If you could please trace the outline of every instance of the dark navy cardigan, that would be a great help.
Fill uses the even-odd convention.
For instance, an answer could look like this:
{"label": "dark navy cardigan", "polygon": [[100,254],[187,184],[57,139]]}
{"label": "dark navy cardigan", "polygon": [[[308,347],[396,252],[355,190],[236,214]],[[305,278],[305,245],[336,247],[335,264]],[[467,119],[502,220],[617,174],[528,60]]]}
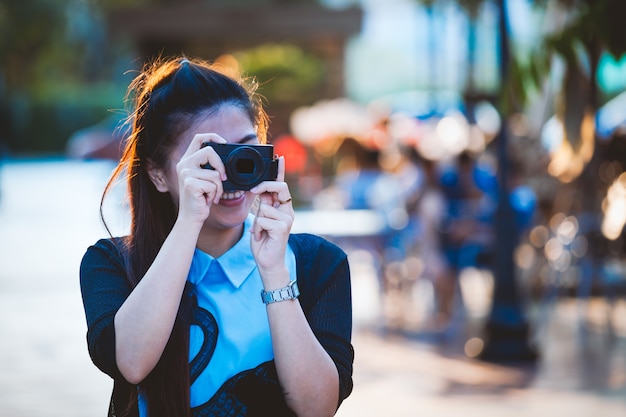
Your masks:
{"label": "dark navy cardigan", "polygon": [[[352,391],[352,371],[354,354],[351,342],[352,318],[350,273],[346,254],[337,246],[318,236],[307,234],[291,234],[289,243],[295,254],[298,283],[301,293],[299,300],[312,331],[336,365],[339,377],[339,405]],[[80,282],[88,329],[87,340],[90,356],[96,366],[114,379],[109,415],[115,415],[126,409],[130,400],[136,392],[136,387],[128,383],[117,368],[115,352],[114,316],[132,290],[126,278],[125,267],[125,256],[119,239],[102,239],[88,249],[83,258],[80,269]],[[240,416],[267,415],[267,406],[274,408],[268,400],[274,395],[271,390],[279,386],[272,360],[253,370],[245,371],[226,382],[204,409],[192,409],[194,416],[232,415]],[[132,415],[137,415],[136,405]],[[258,299],[249,302],[262,302]],[[228,403],[227,409],[222,408]]]}

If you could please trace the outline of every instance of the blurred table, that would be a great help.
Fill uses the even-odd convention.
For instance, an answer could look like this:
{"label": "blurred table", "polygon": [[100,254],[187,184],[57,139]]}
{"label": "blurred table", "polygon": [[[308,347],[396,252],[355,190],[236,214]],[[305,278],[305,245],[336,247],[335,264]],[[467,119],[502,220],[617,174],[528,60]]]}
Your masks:
{"label": "blurred table", "polygon": [[377,236],[384,234],[386,227],[386,222],[384,217],[381,213],[371,210],[298,210],[295,214],[295,220],[292,228],[292,232],[297,233],[310,233],[325,236],[331,238],[346,238],[351,237],[355,238]]}

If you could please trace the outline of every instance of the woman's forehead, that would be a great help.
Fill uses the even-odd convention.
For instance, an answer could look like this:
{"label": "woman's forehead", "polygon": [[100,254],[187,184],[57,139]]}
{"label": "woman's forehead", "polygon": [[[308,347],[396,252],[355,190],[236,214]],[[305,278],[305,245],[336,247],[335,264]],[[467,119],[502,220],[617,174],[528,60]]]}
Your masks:
{"label": "woman's forehead", "polygon": [[182,156],[193,139],[197,134],[206,133],[213,133],[220,136],[230,143],[245,143],[258,142],[257,133],[252,121],[245,110],[239,107],[232,105],[225,105],[211,111],[203,112],[192,119],[189,127],[180,134],[174,151],[177,156]]}
{"label": "woman's forehead", "polygon": [[190,127],[189,132],[192,138],[195,134],[202,133],[217,133],[229,142],[236,142],[245,136],[255,132],[254,125],[247,112],[240,107],[232,105],[224,105],[212,111],[202,114],[197,117]]}

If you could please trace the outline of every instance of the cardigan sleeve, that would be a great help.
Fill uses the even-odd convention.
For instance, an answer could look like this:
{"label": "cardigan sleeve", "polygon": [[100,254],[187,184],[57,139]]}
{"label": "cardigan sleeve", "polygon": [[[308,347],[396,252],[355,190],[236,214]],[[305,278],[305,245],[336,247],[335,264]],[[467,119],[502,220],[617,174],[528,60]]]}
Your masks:
{"label": "cardigan sleeve", "polygon": [[87,343],[90,356],[94,364],[102,371],[115,379],[123,379],[117,365],[115,354],[115,342],[114,319],[116,313],[131,292],[130,286],[126,279],[123,256],[114,240],[110,239],[103,239],[87,249],[80,266],[80,286],[87,323]]}
{"label": "cardigan sleeve", "polygon": [[303,234],[293,236],[290,243],[296,254],[296,260],[298,275],[298,283],[301,293],[300,300],[309,325],[320,343],[329,355],[337,367],[339,378],[339,405],[351,393],[353,385],[352,377],[353,369],[354,351],[351,343],[352,321],[352,311],[350,273],[347,257],[344,251],[335,245],[318,236]]}

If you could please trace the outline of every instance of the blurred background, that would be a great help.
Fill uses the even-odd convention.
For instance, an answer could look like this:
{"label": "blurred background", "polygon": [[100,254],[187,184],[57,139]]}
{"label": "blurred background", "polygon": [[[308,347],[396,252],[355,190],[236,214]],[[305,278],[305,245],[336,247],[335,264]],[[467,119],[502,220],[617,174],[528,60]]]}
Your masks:
{"label": "blurred background", "polygon": [[[350,255],[353,287],[355,367],[355,389],[339,410],[338,416],[569,415],[626,416],[626,247],[626,36],[623,31],[626,3],[621,0],[108,0],[0,0],[0,417],[95,416],[105,413],[113,383],[90,363],[85,342],[86,329],[78,285],[78,266],[86,247],[107,234],[97,213],[102,191],[124,144],[127,86],[148,59],[182,54],[217,61],[258,80],[270,115],[270,141],[286,159],[287,176],[297,209],[294,231],[318,233],[337,243]],[[128,217],[122,188],[104,202],[104,213],[115,235],[126,232]]]}

